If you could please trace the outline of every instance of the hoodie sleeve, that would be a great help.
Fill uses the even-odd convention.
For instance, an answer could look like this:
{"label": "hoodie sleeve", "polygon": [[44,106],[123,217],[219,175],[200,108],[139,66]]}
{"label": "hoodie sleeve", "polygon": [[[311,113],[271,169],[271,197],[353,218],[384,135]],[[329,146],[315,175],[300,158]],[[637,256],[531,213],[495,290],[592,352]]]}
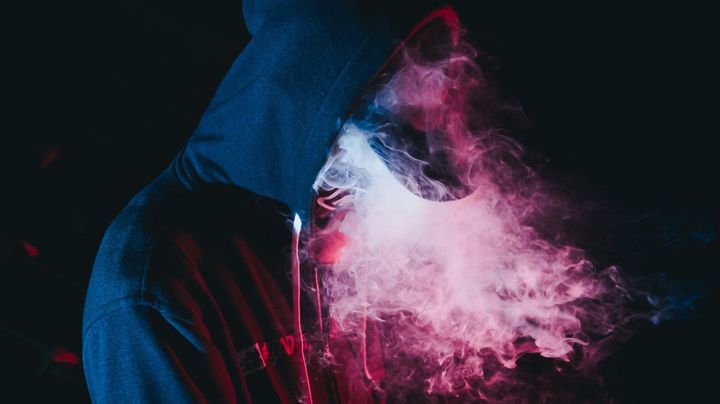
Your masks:
{"label": "hoodie sleeve", "polygon": [[143,303],[130,301],[120,304],[95,321],[87,330],[84,337],[83,360],[91,398],[94,403],[200,403],[209,402],[226,403],[243,402],[243,397],[237,397],[218,352],[211,347],[205,352],[190,341],[175,327],[176,320],[167,318],[156,309]]}
{"label": "hoodie sleeve", "polygon": [[[224,381],[223,369],[212,362],[212,348],[205,348],[192,339],[194,324],[176,320],[145,292],[147,263],[154,252],[159,236],[156,217],[164,210],[168,200],[178,197],[180,188],[171,171],[167,171],[138,194],[116,218],[106,232],[95,262],[85,302],[83,325],[83,363],[87,385],[92,401],[96,403],[135,403],[164,402],[183,403],[213,401],[235,401],[233,396],[221,397],[227,391],[218,388]],[[206,392],[214,392],[212,397]]]}
{"label": "hoodie sleeve", "polygon": [[[286,238],[285,219],[273,209],[264,214],[258,210],[248,210],[258,202],[251,194],[231,192],[227,189],[175,195],[173,202],[161,200],[174,197],[166,182],[160,182],[141,193],[115,221],[108,231],[95,264],[86,299],[83,327],[83,365],[91,399],[97,403],[177,403],[278,402],[278,398],[290,403],[295,394],[294,374],[269,369],[249,374],[238,355],[259,341],[273,340],[291,334],[292,330],[276,329],[273,314],[282,310],[285,301],[283,292],[273,289],[266,309],[262,299],[271,279],[250,248],[243,249],[244,243],[237,244],[243,234],[262,241],[262,255],[272,268],[283,269],[284,259],[278,257],[278,247],[267,245],[270,239],[283,246]],[[280,233],[272,238],[268,229],[275,229]],[[254,276],[254,264],[263,273]],[[289,321],[278,318],[278,327]],[[281,269],[277,276],[284,279]]]}

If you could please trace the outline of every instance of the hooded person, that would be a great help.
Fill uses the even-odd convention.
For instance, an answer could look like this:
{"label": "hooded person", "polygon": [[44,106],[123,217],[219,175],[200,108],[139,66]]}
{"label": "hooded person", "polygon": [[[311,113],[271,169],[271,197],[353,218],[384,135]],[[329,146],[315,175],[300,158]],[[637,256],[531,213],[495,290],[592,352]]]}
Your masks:
{"label": "hooded person", "polygon": [[[457,30],[457,17],[452,9],[429,2],[400,2],[392,8],[369,2],[338,0],[275,1],[244,1],[243,14],[252,39],[229,70],[191,138],[165,171],[135,196],[109,226],[97,254],[86,297],[83,321],[83,363],[91,399],[95,402],[364,402],[385,400],[381,389],[357,389],[346,379],[360,373],[330,371],[305,352],[313,345],[303,336],[303,322],[318,323],[319,306],[301,305],[297,228],[310,217],[316,179],[340,127],[364,87],[378,74],[402,41],[433,20]],[[372,365],[376,380],[382,372],[381,359]],[[345,349],[347,367],[354,361],[352,349]]]}

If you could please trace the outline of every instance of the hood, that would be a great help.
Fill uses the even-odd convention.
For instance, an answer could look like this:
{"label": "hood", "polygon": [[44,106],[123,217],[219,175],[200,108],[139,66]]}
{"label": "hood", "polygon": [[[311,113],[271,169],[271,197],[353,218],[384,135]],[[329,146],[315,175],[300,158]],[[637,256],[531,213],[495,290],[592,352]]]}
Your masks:
{"label": "hood", "polygon": [[[307,218],[313,194],[312,185],[327,156],[330,147],[356,97],[367,83],[375,76],[413,26],[437,6],[434,2],[399,2],[392,7],[377,7],[376,1],[356,2],[345,0],[307,0],[301,1],[259,0],[244,2],[243,9],[245,21],[252,38],[231,67],[202,117],[196,130],[170,166],[186,189],[193,190],[209,184],[223,184],[234,185],[284,203],[303,219]],[[453,10],[445,6],[423,21],[439,17],[457,19]]]}

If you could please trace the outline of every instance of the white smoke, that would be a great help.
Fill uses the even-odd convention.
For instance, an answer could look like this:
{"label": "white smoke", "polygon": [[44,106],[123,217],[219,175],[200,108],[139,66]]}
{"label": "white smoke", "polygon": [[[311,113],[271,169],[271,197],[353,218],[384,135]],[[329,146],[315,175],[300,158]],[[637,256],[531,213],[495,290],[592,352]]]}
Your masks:
{"label": "white smoke", "polygon": [[[327,217],[323,226],[310,235],[316,263],[325,267],[322,277],[323,297],[331,322],[349,339],[363,339],[365,321],[375,321],[385,329],[383,351],[396,368],[388,387],[421,383],[426,392],[450,393],[468,389],[481,391],[499,380],[486,374],[490,369],[513,369],[520,356],[530,353],[567,362],[584,350],[587,357],[592,356],[591,335],[605,336],[625,322],[621,306],[630,296],[616,268],[597,271],[580,247],[558,244],[540,235],[531,222],[559,220],[563,217],[547,217],[546,211],[567,213],[571,211],[522,160],[523,148],[505,136],[498,117],[509,104],[500,101],[476,60],[477,52],[466,42],[443,41],[440,36],[436,42],[408,45],[394,63],[393,73],[381,77],[364,98],[364,102],[342,128],[334,149],[314,184]],[[420,363],[420,369],[402,370]]]}

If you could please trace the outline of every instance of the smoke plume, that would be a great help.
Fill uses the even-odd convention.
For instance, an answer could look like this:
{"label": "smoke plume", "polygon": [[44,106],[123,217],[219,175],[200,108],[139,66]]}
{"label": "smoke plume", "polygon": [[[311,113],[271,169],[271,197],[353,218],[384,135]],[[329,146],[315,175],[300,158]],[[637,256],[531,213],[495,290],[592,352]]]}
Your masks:
{"label": "smoke plume", "polygon": [[[524,148],[508,136],[508,124],[523,119],[520,107],[496,88],[478,61],[482,57],[464,38],[453,38],[443,28],[435,26],[405,45],[367,91],[342,128],[328,161],[317,177],[319,224],[311,230],[308,255],[320,269],[322,301],[335,330],[349,341],[364,341],[368,321],[378,326],[386,369],[381,388],[400,399],[446,397],[494,401],[541,401],[543,385],[555,383],[556,375],[584,375],[628,333],[635,321],[662,319],[667,309],[658,297],[642,292],[615,267],[597,268],[582,248],[562,241],[563,237],[548,232],[576,211],[526,163]],[[541,363],[542,371],[524,369],[522,360]],[[332,364],[332,352],[325,358]]]}

